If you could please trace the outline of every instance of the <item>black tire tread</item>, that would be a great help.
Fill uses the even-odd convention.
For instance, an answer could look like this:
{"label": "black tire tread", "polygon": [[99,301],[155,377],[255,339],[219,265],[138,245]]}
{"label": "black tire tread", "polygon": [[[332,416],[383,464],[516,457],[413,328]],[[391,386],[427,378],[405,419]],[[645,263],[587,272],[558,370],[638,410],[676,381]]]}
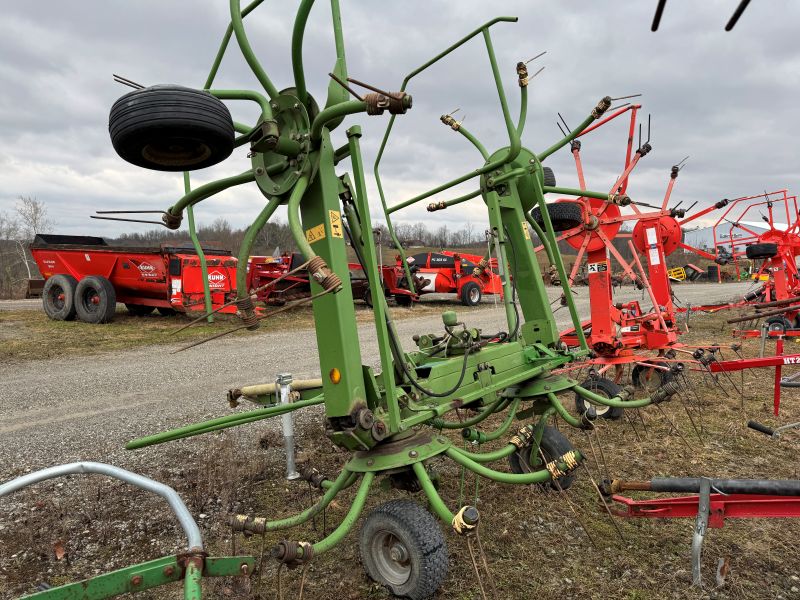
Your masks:
{"label": "black tire tread", "polygon": [[[550,461],[574,449],[572,445],[569,441],[559,430],[554,427],[549,425],[545,425],[540,446],[545,456],[546,460]],[[571,486],[575,478],[575,472],[558,480],[557,484],[554,480],[544,484],[537,484],[543,487],[549,484],[549,487],[555,490],[561,489],[566,490]],[[513,473],[524,473],[519,462],[521,456],[517,451],[508,456],[509,465]],[[530,445],[526,445],[520,452],[530,452]]]}
{"label": "black tire tread", "polygon": [[[449,563],[447,544],[435,517],[416,502],[406,499],[390,500],[377,507],[370,513],[362,526],[362,532],[370,519],[386,519],[411,532],[419,545],[419,549],[425,561],[425,569],[420,573],[416,587],[404,596],[414,600],[423,600],[432,596],[446,579]],[[363,560],[366,551],[364,539],[360,537],[359,542],[364,568],[373,580],[380,582],[379,574],[370,572],[369,562]],[[398,592],[387,586],[393,594]]]}
{"label": "black tire tread", "polygon": [[[558,232],[568,230],[578,226],[583,222],[583,217],[581,208],[579,204],[575,202],[558,202],[546,205],[554,231]],[[537,206],[531,210],[531,216],[535,222],[543,228],[545,227],[544,222],[540,208]]]}
{"label": "black tire tread", "polygon": [[[645,386],[640,383],[641,378],[643,373],[645,373],[649,367],[646,365],[638,364],[633,367],[631,374],[631,379],[634,385],[639,388],[644,388]],[[658,369],[659,374],[661,378],[661,385],[670,381],[674,378],[672,372]],[[665,362],[654,362],[650,364],[662,366],[670,366]]]}
{"label": "black tire tread", "polygon": [[[42,297],[43,309],[49,318],[55,320],[71,321],[75,319],[76,315],[75,302],[75,293],[78,282],[73,276],[66,274],[58,274],[48,278],[43,286]],[[64,291],[65,297],[65,306],[60,310],[49,304],[50,294],[50,290],[55,286],[59,286]]]}
{"label": "black tire tread", "polygon": [[[460,299],[462,304],[466,306],[476,306],[480,304],[482,296],[482,291],[479,285],[473,281],[469,281],[462,286]],[[477,288],[479,292],[479,296],[477,302],[473,303],[470,298],[470,291],[475,288]]]}
{"label": "black tire tread", "polygon": [[543,186],[555,187],[557,184],[555,175],[553,169],[544,165],[543,170]]}
{"label": "black tire tread", "polygon": [[745,250],[747,258],[752,259],[758,259],[771,258],[777,255],[778,251],[778,245],[774,243],[759,243],[746,246]]}
{"label": "black tire tread", "polygon": [[[76,289],[75,304],[78,318],[87,323],[96,324],[107,323],[113,320],[116,310],[116,293],[113,286],[109,280],[101,276],[88,276],[80,280]],[[105,306],[95,313],[91,313],[85,310],[82,301],[82,296],[85,289],[90,286],[94,287],[97,291],[102,300],[105,296]]]}
{"label": "black tire tread", "polygon": [[[135,165],[162,171],[177,171],[201,169],[220,162],[229,156],[233,149],[235,134],[232,118],[226,105],[208,92],[180,86],[160,85],[133,91],[124,95],[113,104],[109,116],[109,131],[114,148],[123,159]],[[195,164],[171,164],[155,163],[141,156],[141,149],[145,141],[151,142],[158,139],[168,139],[172,136],[201,140],[211,148],[211,155]]]}
{"label": "black tire tread", "polygon": [[[588,379],[581,384],[581,387],[588,389],[595,392],[602,392],[608,395],[609,398],[616,396],[621,392],[621,387],[617,384],[609,379],[604,377],[597,377]],[[624,413],[624,409],[614,407],[610,407],[607,411],[600,416],[605,419],[614,420],[620,419]],[[575,406],[578,413],[583,414],[587,409],[590,402],[581,397],[576,391],[575,398]]]}

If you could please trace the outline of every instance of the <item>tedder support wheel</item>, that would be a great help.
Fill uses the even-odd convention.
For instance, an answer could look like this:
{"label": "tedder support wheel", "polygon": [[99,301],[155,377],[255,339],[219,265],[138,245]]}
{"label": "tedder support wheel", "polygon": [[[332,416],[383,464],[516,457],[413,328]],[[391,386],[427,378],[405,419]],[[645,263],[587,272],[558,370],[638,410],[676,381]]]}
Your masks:
{"label": "tedder support wheel", "polygon": [[407,308],[412,306],[413,300],[410,295],[402,294],[396,294],[394,298],[395,298],[396,304],[401,307],[405,307]]}
{"label": "tedder support wheel", "polygon": [[[652,367],[646,364],[638,364],[633,367],[631,374],[632,381],[635,386],[643,389],[648,392],[652,392],[673,379],[673,375],[670,371]],[[668,368],[670,366],[665,362],[654,362],[650,364]]]}
{"label": "tedder support wheel", "polygon": [[461,289],[461,301],[464,306],[476,306],[480,304],[482,296],[482,292],[480,286],[474,282],[466,282]]}
{"label": "tedder support wheel", "polygon": [[75,293],[78,283],[76,279],[70,275],[59,274],[48,278],[43,287],[42,297],[43,307],[45,312],[50,319],[66,321],[74,320],[76,315],[75,300]]}
{"label": "tedder support wheel", "polygon": [[[558,232],[568,230],[577,227],[583,223],[583,215],[580,203],[570,201],[552,203],[546,205],[554,230]],[[541,212],[538,206],[532,209],[531,216],[535,222],[544,228],[544,223]]]}
{"label": "tedder support wheel", "polygon": [[[587,400],[576,393],[575,398],[575,404],[577,412],[581,415],[585,413],[591,419],[599,417],[612,420],[620,419],[623,415],[623,408],[611,407],[603,405],[596,405]],[[621,392],[621,387],[608,378],[598,377],[587,379],[580,386],[607,398],[611,398],[617,395]]]}
{"label": "tedder support wheel", "polygon": [[125,306],[129,313],[133,316],[145,316],[151,314],[156,308],[152,306],[141,305],[137,304],[130,304],[126,303]]}
{"label": "tedder support wheel", "polygon": [[84,278],[78,283],[75,294],[75,304],[78,318],[84,322],[96,324],[110,322],[113,318],[116,311],[116,296],[114,288],[107,278],[100,276],[89,276]]}
{"label": "tedder support wheel", "polygon": [[768,330],[772,332],[780,331],[785,333],[787,330],[792,329],[791,322],[785,317],[778,315],[769,318],[765,321],[768,327]]}
{"label": "tedder support wheel", "polygon": [[166,307],[157,307],[157,312],[163,316],[172,316],[176,314],[176,313],[175,309]]}
{"label": "tedder support wheel", "polygon": [[214,165],[226,159],[233,152],[235,133],[231,115],[225,104],[208,92],[174,85],[158,85],[136,90],[121,97],[112,106],[109,117],[109,131],[113,146],[121,158],[137,166],[160,171],[183,171],[200,169]]}
{"label": "tedder support wheel", "polygon": [[414,600],[422,600],[431,597],[445,580],[448,569],[448,550],[443,534],[434,516],[414,501],[402,499],[386,502],[373,510],[364,521],[360,531],[359,542],[362,563],[369,577],[389,589],[392,594]]}
{"label": "tedder support wheel", "polygon": [[373,307],[373,304],[371,290],[368,289],[364,294],[363,299],[367,306],[371,308]]}
{"label": "tedder support wheel", "polygon": [[746,247],[745,251],[748,259],[765,259],[774,257],[778,252],[778,246],[774,243],[759,243],[755,244],[752,244]]}
{"label": "tedder support wheel", "polygon": [[[572,444],[559,430],[552,426],[546,425],[543,431],[540,447],[546,461],[550,462],[573,450]],[[541,456],[537,453],[539,461],[535,466],[531,459],[531,442],[526,446],[510,455],[508,459],[511,471],[518,474],[525,473],[544,468],[541,462]],[[566,490],[572,485],[576,474],[572,473],[559,479],[557,484],[554,480],[549,483],[551,488],[556,489],[560,488]]]}

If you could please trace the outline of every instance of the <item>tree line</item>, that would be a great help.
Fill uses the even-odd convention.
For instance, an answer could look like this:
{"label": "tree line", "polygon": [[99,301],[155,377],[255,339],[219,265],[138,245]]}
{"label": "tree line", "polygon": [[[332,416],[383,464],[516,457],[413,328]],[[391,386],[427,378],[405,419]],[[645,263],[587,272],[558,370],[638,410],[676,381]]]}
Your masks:
{"label": "tree line", "polygon": [[[20,196],[11,212],[0,212],[0,298],[18,298],[24,296],[27,286],[27,280],[41,277],[30,253],[30,247],[36,233],[51,233],[55,225],[49,217],[46,204],[33,197]],[[412,223],[398,222],[394,227],[396,235],[402,245],[409,248],[420,247],[430,249],[472,249],[476,253],[482,253],[487,243],[484,228],[468,221],[458,229],[444,225],[434,228],[423,222]],[[154,228],[141,232],[125,233],[116,238],[107,238],[108,244],[124,246],[156,246],[163,244],[186,246],[191,244],[188,230],[170,230],[163,228]],[[204,246],[229,250],[237,254],[246,233],[246,228],[235,228],[225,218],[218,218],[210,224],[198,226],[197,234]],[[257,236],[251,254],[262,255],[296,251],[296,246],[287,222],[272,221],[267,223]],[[378,223],[374,230],[375,239],[386,249],[393,249],[393,242],[384,223]],[[623,258],[629,262],[631,257],[626,238],[617,238],[611,242]],[[558,243],[560,253],[566,257],[575,256],[576,250],[564,241]],[[682,252],[676,252],[668,261],[671,266],[684,260]],[[538,238],[532,234],[533,245],[539,245]]]}
{"label": "tree line", "polygon": [[[12,211],[0,212],[0,298],[20,298],[25,296],[28,280],[42,278],[29,250],[36,234],[58,232],[56,225],[48,215],[46,203],[33,197],[19,196]],[[459,230],[445,225],[431,230],[426,223],[400,223],[395,225],[395,232],[402,245],[407,247],[448,248],[472,248],[486,245],[484,233],[472,223],[466,223]],[[125,233],[115,238],[105,238],[110,245],[137,247],[167,244],[179,246],[192,245],[188,229],[170,230],[163,228],[155,228],[140,232]],[[225,218],[218,218],[209,224],[198,226],[197,235],[203,246],[229,250],[237,255],[246,233],[246,228],[235,228]],[[287,222],[269,221],[256,237],[251,255],[263,255],[296,251],[296,246]],[[380,222],[374,229],[375,238],[383,247],[392,248],[393,244],[386,226]],[[91,230],[84,235],[91,235]]]}

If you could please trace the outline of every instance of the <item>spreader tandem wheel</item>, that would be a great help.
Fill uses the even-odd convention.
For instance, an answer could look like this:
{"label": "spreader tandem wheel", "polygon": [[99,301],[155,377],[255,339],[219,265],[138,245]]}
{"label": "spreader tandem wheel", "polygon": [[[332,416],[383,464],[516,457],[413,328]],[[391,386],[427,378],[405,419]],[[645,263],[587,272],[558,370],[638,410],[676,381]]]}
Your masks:
{"label": "spreader tandem wheel", "polygon": [[42,294],[43,308],[48,317],[54,320],[72,321],[76,317],[75,301],[75,292],[77,285],[77,280],[70,275],[59,274],[48,278],[44,285]]}
{"label": "spreader tandem wheel", "polygon": [[116,294],[113,286],[109,280],[100,276],[91,276],[83,278],[78,284],[75,293],[75,306],[78,318],[87,323],[97,324],[110,322],[114,317],[116,310]]}
{"label": "spreader tandem wheel", "polygon": [[448,569],[448,554],[446,542],[439,526],[433,515],[411,500],[394,500],[383,504],[372,511],[365,519],[360,532],[360,548],[362,563],[367,573],[372,579],[388,588],[394,595],[415,600],[430,598],[446,578]]}

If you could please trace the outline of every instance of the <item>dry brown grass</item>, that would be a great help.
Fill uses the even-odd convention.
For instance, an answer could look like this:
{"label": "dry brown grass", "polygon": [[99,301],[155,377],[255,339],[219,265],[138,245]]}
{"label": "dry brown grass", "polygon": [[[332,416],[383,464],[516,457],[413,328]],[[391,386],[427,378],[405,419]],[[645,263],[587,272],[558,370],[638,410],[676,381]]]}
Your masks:
{"label": "dry brown grass", "polygon": [[[715,598],[737,600],[800,597],[800,520],[730,520],[723,529],[709,530],[704,547],[704,576],[708,586],[704,592],[691,588],[690,545],[694,520],[617,520],[625,539],[620,540],[584,471],[568,493],[570,504],[559,493],[481,482],[477,503],[482,515],[482,538],[500,598],[574,599],[617,598],[635,600]],[[701,441],[693,430],[679,398],[663,406],[688,442],[688,448],[657,409],[642,410],[648,430],[638,429],[639,440],[627,420],[600,423],[600,438],[611,476],[637,480],[669,475],[757,478],[799,478],[800,430],[774,441],[744,427],[749,417],[771,425],[800,421],[798,392],[785,391],[780,419],[771,416],[772,370],[745,373],[745,407],[727,382],[723,391],[699,373],[689,376],[700,401],[705,432]],[[157,504],[137,492],[131,493],[112,483],[65,483],[77,496],[50,509],[52,486],[42,486],[25,498],[27,509],[17,508],[1,520],[0,549],[0,594],[22,591],[21,583],[45,580],[52,584],[148,558],[180,548],[179,537],[169,517],[148,514]],[[145,472],[177,487],[201,523],[212,555],[232,552],[226,516],[235,511],[280,518],[297,512],[317,499],[305,483],[284,481],[279,434],[266,435],[266,451],[257,446],[252,427],[197,441],[184,441],[153,449],[148,456],[159,463]],[[355,528],[335,551],[317,557],[308,572],[305,599],[388,598],[387,592],[369,581],[361,569]],[[348,457],[323,438],[321,411],[302,417],[298,435],[301,457],[332,477]],[[318,540],[344,517],[355,490],[351,489],[341,495],[322,518],[288,532],[237,540],[238,551],[259,554],[263,541],[267,548],[288,534],[291,539]],[[480,598],[464,540],[449,532],[450,574],[437,598],[451,600]],[[264,579],[246,584],[221,581],[207,584],[208,597],[276,599],[276,565],[268,560]],[[694,330],[683,339],[692,345],[724,341],[723,315],[694,318]],[[452,509],[458,504],[460,471],[452,462],[442,460],[433,465],[442,475],[441,494]],[[596,480],[602,476],[595,467],[584,434],[561,424],[561,430],[590,456],[588,462]],[[729,559],[731,570],[723,588],[712,587],[718,558]],[[300,572],[283,573],[284,598],[297,598]],[[53,560],[52,542],[62,537],[66,540],[73,564]],[[379,491],[376,485],[366,510],[404,492]],[[140,597],[173,598],[180,594],[175,588]],[[475,479],[466,477],[467,502],[474,502]],[[750,357],[757,353],[757,341],[749,341],[744,350]],[[592,544],[573,513],[574,508],[597,546]],[[496,426],[501,418],[495,417],[485,427]]]}

